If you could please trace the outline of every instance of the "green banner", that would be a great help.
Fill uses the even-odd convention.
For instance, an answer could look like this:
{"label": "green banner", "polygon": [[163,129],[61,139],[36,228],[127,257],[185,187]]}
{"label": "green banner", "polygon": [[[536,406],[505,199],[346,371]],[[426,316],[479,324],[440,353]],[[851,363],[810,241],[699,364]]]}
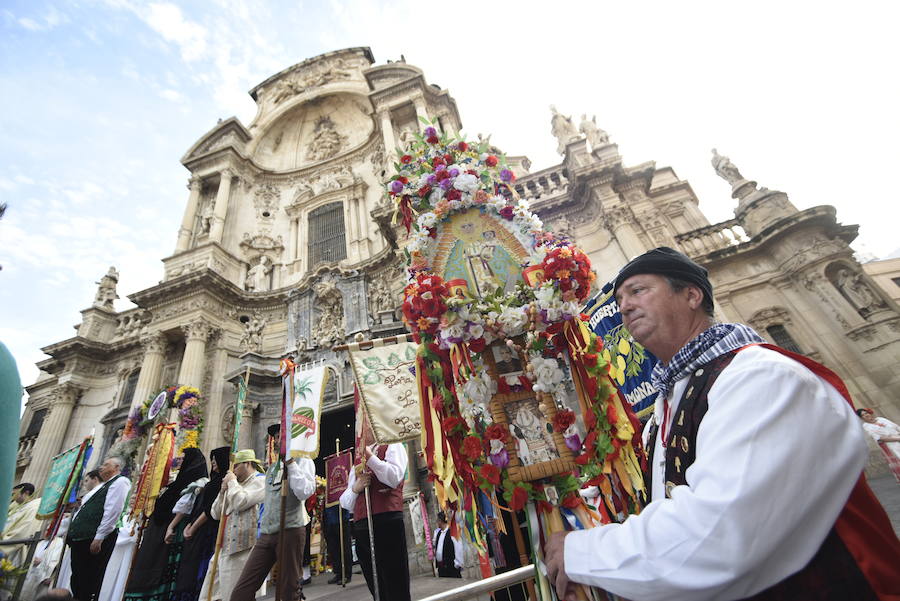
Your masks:
{"label": "green banner", "polygon": [[239,434],[242,420],[243,409],[247,394],[247,385],[243,377],[239,375],[238,382],[238,389],[235,409],[233,438],[232,445],[232,453],[235,453],[239,450],[238,447]]}
{"label": "green banner", "polygon": [[81,456],[82,445],[79,444],[53,458],[45,485],[43,490],[41,502],[37,514],[38,518],[45,519],[53,516],[63,496],[69,493],[70,477]]}

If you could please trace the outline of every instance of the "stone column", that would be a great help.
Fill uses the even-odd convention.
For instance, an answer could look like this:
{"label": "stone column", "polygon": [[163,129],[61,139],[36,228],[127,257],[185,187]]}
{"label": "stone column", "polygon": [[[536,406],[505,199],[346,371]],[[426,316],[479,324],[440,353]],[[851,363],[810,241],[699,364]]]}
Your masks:
{"label": "stone column", "polygon": [[[74,407],[77,400],[82,392],[82,388],[70,383],[65,383],[58,386],[53,394],[46,418],[43,423],[34,446],[32,458],[22,479],[36,485],[36,496],[40,496],[53,457],[62,451]],[[90,432],[83,432],[86,437]]]}
{"label": "stone column", "polygon": [[175,252],[177,253],[188,249],[195,224],[201,189],[202,187],[200,178],[196,177],[192,177],[189,181],[190,194],[183,218],[177,241]]}
{"label": "stone column", "polygon": [[206,342],[212,330],[211,324],[201,318],[197,318],[181,327],[186,339],[185,349],[179,373],[177,384],[201,388],[204,372],[205,364]]}
{"label": "stone column", "polygon": [[390,116],[390,111],[388,108],[384,108],[379,111],[378,115],[380,120],[384,143],[387,156],[393,157],[396,144],[393,131],[393,127]]}
{"label": "stone column", "polygon": [[616,209],[614,213],[607,215],[607,226],[613,233],[623,253],[628,261],[646,251],[632,225],[630,216],[620,212],[621,209]]}
{"label": "stone column", "polygon": [[140,341],[144,350],[144,354],[140,372],[133,396],[130,402],[132,407],[143,402],[151,395],[156,392],[160,384],[160,379],[167,342],[165,335],[160,332],[152,332],[141,337]]}
{"label": "stone column", "polygon": [[429,120],[426,103],[422,95],[418,95],[412,98],[414,104],[419,130],[424,131],[425,126],[421,120],[423,118]]}
{"label": "stone column", "polygon": [[226,168],[220,172],[220,182],[215,201],[213,221],[210,228],[209,240],[221,243],[224,231],[224,225],[227,214],[231,188],[231,180],[234,174],[230,169]]}
{"label": "stone column", "polygon": [[242,420],[240,432],[238,434],[238,450],[253,448],[253,418],[254,410],[258,407],[258,403],[249,402],[249,398],[245,403],[242,412]]}
{"label": "stone column", "polygon": [[289,262],[291,263],[297,259],[298,255],[297,251],[299,242],[298,237],[299,224],[298,219],[292,217],[290,224],[289,254]]}

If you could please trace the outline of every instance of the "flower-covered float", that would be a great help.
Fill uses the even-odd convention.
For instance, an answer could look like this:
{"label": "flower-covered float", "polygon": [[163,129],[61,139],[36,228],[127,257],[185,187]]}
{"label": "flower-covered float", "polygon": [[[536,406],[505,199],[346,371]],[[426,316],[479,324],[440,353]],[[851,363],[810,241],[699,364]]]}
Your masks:
{"label": "flower-covered float", "polygon": [[[620,520],[640,510],[644,497],[638,420],[615,386],[616,365],[610,365],[601,340],[589,330],[580,311],[596,279],[587,256],[571,239],[544,230],[541,222],[514,190],[515,174],[487,142],[472,144],[440,133],[428,124],[409,147],[398,152],[396,171],[385,191],[395,204],[395,217],[407,231],[408,284],[404,290],[403,318],[419,346],[416,368],[423,420],[423,450],[440,505],[463,513],[469,537],[479,549],[485,544],[479,512],[494,509],[528,510],[530,526],[548,533],[563,529],[563,519],[582,528]],[[601,497],[594,507],[584,503],[578,489],[597,485]]]}

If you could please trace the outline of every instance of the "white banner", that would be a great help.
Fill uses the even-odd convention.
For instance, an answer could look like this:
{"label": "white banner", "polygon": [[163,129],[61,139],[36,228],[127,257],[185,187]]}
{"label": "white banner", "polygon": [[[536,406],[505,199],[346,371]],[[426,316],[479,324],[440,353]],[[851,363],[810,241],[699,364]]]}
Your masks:
{"label": "white banner", "polygon": [[313,459],[318,456],[319,450],[321,412],[325,387],[329,376],[329,369],[324,366],[318,366],[310,369],[294,371],[293,384],[294,389],[291,420],[290,444],[291,456],[296,457],[307,457]]}
{"label": "white banner", "polygon": [[368,350],[360,350],[358,345],[349,345],[350,357],[362,405],[371,426],[375,440],[380,444],[387,444],[420,438],[421,418],[415,372],[415,362],[418,345],[412,342],[402,342],[397,344],[378,345]]}

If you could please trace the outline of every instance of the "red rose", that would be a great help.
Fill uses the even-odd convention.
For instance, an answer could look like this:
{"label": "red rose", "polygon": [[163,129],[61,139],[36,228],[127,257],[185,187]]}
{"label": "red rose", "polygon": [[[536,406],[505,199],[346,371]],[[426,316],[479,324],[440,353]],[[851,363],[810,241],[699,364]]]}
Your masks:
{"label": "red rose", "polygon": [[450,165],[454,163],[454,161],[453,156],[449,153],[447,153],[443,155],[444,160],[447,165]]}
{"label": "red rose", "polygon": [[478,176],[478,172],[476,170],[472,169],[465,170],[467,174],[473,175],[477,177]]}
{"label": "red rose", "polygon": [[438,181],[441,181],[449,178],[450,176],[448,171],[444,169],[440,169],[442,170],[436,172],[435,175]]}
{"label": "red rose", "polygon": [[598,355],[593,353],[587,353],[582,356],[582,361],[586,368],[591,368],[596,366],[597,364]]}
{"label": "red rose", "polygon": [[482,455],[482,444],[480,439],[476,436],[468,436],[463,440],[462,449],[462,454],[470,461],[474,461]]}
{"label": "red rose", "polygon": [[408,178],[404,176],[401,176],[397,179],[400,181],[405,185],[409,182]]}
{"label": "red rose", "polygon": [[508,439],[509,434],[507,428],[499,424],[492,424],[485,430],[485,438],[489,440],[499,440],[505,443]]}
{"label": "red rose", "polygon": [[432,160],[432,166],[435,167],[439,166],[444,164],[443,159],[440,157],[434,157]]}
{"label": "red rose", "polygon": [[570,410],[558,411],[553,419],[553,427],[555,432],[562,433],[571,425],[575,422],[575,414]]}
{"label": "red rose", "polygon": [[468,150],[468,146],[466,142],[463,141],[458,143],[457,147],[459,151],[464,152]]}
{"label": "red rose", "polygon": [[426,142],[430,144],[436,144],[440,141],[439,140],[438,136],[434,135],[435,136],[430,136],[426,138]]}
{"label": "red rose", "polygon": [[584,444],[584,448],[588,451],[593,451],[595,447],[595,443],[598,435],[596,430],[592,430],[594,431],[589,432],[585,439]]}
{"label": "red rose", "polygon": [[419,189],[417,193],[420,198],[425,198],[429,195],[432,190],[432,186],[425,184],[427,185],[425,185]]}
{"label": "red rose", "polygon": [[585,465],[589,462],[591,458],[591,454],[588,452],[586,452],[581,455],[577,456],[574,460],[576,464],[581,465]]}
{"label": "red rose", "polygon": [[488,463],[481,466],[478,474],[487,481],[490,485],[496,486],[500,484],[500,478],[501,474],[499,469],[493,465]]}
{"label": "red rose", "polygon": [[452,430],[463,423],[464,420],[462,418],[455,416],[447,416],[442,421],[442,427],[445,432],[448,432]]}
{"label": "red rose", "polygon": [[529,493],[525,488],[516,486],[512,492],[509,501],[509,508],[514,511],[518,511],[523,509],[529,498]]}
{"label": "red rose", "polygon": [[513,217],[513,208],[510,206],[505,206],[498,212],[502,217],[510,221]]}
{"label": "red rose", "polygon": [[485,162],[489,167],[493,167],[497,165],[498,161],[497,157],[493,155],[489,155],[485,160]]}
{"label": "red rose", "polygon": [[461,199],[461,192],[456,189],[452,189],[447,192],[445,197],[448,201],[457,200]]}
{"label": "red rose", "polygon": [[468,341],[468,347],[472,352],[479,353],[483,352],[486,346],[485,338],[480,338]]}
{"label": "red rose", "polygon": [[403,155],[399,161],[403,164],[408,164],[412,161],[412,157],[409,155]]}
{"label": "red rose", "polygon": [[571,492],[563,498],[562,503],[563,506],[570,509],[574,509],[581,505],[582,501],[578,493]]}

